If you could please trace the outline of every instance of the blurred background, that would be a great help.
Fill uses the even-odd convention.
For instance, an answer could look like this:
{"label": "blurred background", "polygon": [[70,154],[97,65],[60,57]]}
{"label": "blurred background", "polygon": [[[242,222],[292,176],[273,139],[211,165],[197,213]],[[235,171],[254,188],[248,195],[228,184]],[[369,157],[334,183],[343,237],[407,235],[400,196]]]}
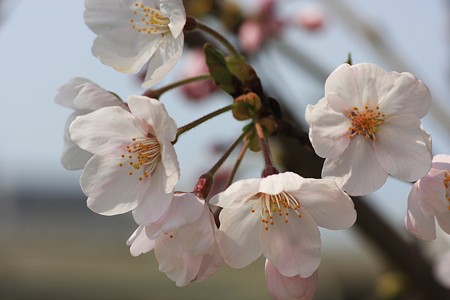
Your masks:
{"label": "blurred background", "polygon": [[[63,128],[70,111],[53,103],[58,88],[75,76],[85,77],[126,99],[131,94],[142,94],[139,77],[120,74],[103,65],[91,55],[90,49],[95,36],[83,22],[83,0],[62,1],[44,0],[0,0],[0,89],[1,93],[0,128],[0,299],[271,299],[265,288],[263,259],[242,270],[234,270],[224,266],[212,279],[178,289],[158,268],[152,252],[136,258],[131,256],[125,242],[136,227],[130,214],[108,218],[97,215],[88,209],[78,183],[80,171],[66,171],[59,162],[63,144]],[[424,128],[433,135],[433,153],[450,153],[450,87],[449,54],[450,2],[445,0],[381,0],[377,1],[349,0],[278,0],[272,1],[254,0],[228,1],[185,0],[188,11],[225,33],[247,54],[262,80],[266,92],[278,98],[286,110],[302,125],[306,105],[316,103],[323,95],[323,84],[329,73],[346,60],[350,51],[354,63],[373,62],[388,70],[412,72],[430,87],[434,101],[430,114],[423,120]],[[319,271],[319,287],[316,299],[395,299],[403,281],[373,243],[355,228],[338,232],[322,230],[323,256]],[[222,151],[240,132],[242,125],[227,114],[184,135],[176,145],[182,172],[178,190],[190,191],[200,175],[211,167]],[[222,93],[208,90],[204,94],[178,89],[163,95],[161,99],[179,127],[213,110],[230,103],[230,98]],[[411,185],[390,178],[385,186],[366,200],[407,240],[411,239],[404,228],[407,198]],[[184,58],[161,86],[191,73],[196,67],[193,49],[186,49]],[[264,163],[258,154],[249,154],[238,175],[240,179],[258,175]],[[450,247],[441,237],[432,243],[417,242],[431,259]],[[277,149],[286,145],[280,142],[272,144]]]}

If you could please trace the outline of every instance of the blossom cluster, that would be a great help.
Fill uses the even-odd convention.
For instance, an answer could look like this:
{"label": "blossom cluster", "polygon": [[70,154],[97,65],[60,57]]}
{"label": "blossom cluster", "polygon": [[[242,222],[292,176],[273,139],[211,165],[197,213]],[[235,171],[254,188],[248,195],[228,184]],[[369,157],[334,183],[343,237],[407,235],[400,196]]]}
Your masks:
{"label": "blossom cluster", "polygon": [[[202,77],[234,98],[232,105],[179,128],[159,98],[163,90],[149,90],[140,95],[131,95],[124,102],[115,94],[84,78],[74,78],[60,88],[55,99],[57,103],[75,110],[66,123],[62,164],[69,169],[83,169],[80,185],[87,198],[87,206],[96,213],[109,216],[131,212],[138,228],[127,241],[131,254],[136,256],[153,250],[161,270],[180,287],[209,278],[225,263],[234,268],[244,268],[262,255],[266,258],[265,273],[268,290],[275,299],[312,299],[316,291],[321,244],[319,227],[334,230],[350,228],[356,221],[357,214],[351,196],[366,195],[381,188],[390,175],[404,181],[415,182],[409,195],[406,228],[419,239],[431,240],[436,237],[435,218],[443,230],[450,235],[450,155],[437,155],[432,159],[431,136],[422,127],[421,120],[430,110],[431,95],[426,85],[410,73],[388,72],[373,64],[343,64],[331,73],[325,83],[325,96],[315,104],[307,107],[305,117],[309,127],[309,139],[317,155],[325,159],[320,179],[306,178],[289,171],[279,172],[272,162],[267,136],[274,134],[282,118],[271,110],[255,73],[243,57],[218,34],[217,38],[231,54],[224,58],[219,50],[211,46],[205,47],[206,71],[210,73]],[[85,22],[97,36],[91,52],[104,64],[124,73],[136,73],[146,67],[142,89],[151,88],[172,71],[183,52],[186,31],[202,30],[214,36],[212,29],[190,17],[186,17],[182,0],[147,0],[138,2],[126,0],[85,0]],[[230,110],[237,120],[249,120],[241,135],[219,162],[199,178],[191,192],[175,190],[181,175],[175,145],[180,135],[210,118]],[[234,148],[242,144],[243,154],[247,148],[263,154],[264,164],[261,178],[235,180],[232,172],[227,189],[214,195],[210,193],[215,173]]]}

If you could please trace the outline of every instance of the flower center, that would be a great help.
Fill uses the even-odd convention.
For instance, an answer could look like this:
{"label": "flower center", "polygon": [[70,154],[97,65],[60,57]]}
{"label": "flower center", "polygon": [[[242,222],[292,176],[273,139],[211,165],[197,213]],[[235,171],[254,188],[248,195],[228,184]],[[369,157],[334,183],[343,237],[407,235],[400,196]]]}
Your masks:
{"label": "flower center", "polygon": [[126,153],[120,156],[125,160],[118,165],[122,167],[127,165],[131,167],[129,174],[130,176],[136,173],[140,174],[139,179],[140,181],[149,176],[153,172],[157,165],[160,160],[161,154],[161,148],[159,143],[155,137],[149,136],[150,137],[133,138],[131,143],[126,146]]}
{"label": "flower center", "polygon": [[164,33],[170,30],[168,26],[170,22],[168,18],[163,16],[160,10],[143,5],[144,4],[135,3],[132,8],[133,8],[133,13],[135,17],[130,19],[131,27],[139,32],[150,34]]}
{"label": "flower center", "polygon": [[302,216],[299,211],[301,206],[297,199],[290,194],[286,192],[282,192],[275,195],[271,195],[263,193],[257,193],[254,197],[261,201],[256,203],[251,211],[252,213],[256,212],[256,207],[260,202],[261,206],[260,207],[261,221],[264,225],[265,230],[269,230],[269,225],[275,225],[274,216],[277,216],[284,219],[284,223],[288,223],[288,218],[290,210],[294,212],[300,219]]}
{"label": "flower center", "polygon": [[446,191],[445,196],[449,203],[448,208],[449,212],[450,210],[450,170],[446,170],[443,182],[446,189]]}
{"label": "flower center", "polygon": [[379,108],[378,106],[373,109],[369,109],[369,107],[365,105],[364,111],[360,111],[357,107],[353,107],[353,110],[346,116],[351,120],[352,124],[349,128],[350,133],[349,138],[352,139],[356,135],[362,135],[367,139],[371,139],[377,141],[376,133],[378,132],[380,126],[384,124],[384,119],[385,115],[379,112]]}

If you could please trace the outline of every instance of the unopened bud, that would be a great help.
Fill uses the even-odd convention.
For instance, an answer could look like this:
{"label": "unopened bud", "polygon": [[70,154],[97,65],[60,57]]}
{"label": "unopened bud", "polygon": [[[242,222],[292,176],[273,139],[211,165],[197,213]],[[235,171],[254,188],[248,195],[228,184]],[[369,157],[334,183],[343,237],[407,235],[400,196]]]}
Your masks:
{"label": "unopened bud", "polygon": [[234,102],[238,104],[233,108],[232,112],[235,119],[240,120],[245,120],[253,117],[261,108],[261,99],[255,92],[250,92],[235,98]]}
{"label": "unopened bud", "polygon": [[271,134],[273,134],[277,132],[278,128],[278,123],[273,119],[269,117],[264,117],[260,119],[259,118],[259,122],[264,129]]}

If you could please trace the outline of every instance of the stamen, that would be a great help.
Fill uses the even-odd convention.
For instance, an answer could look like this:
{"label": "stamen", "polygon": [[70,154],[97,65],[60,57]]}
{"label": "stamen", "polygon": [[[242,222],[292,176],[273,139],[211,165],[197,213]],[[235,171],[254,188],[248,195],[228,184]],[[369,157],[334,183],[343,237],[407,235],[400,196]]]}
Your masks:
{"label": "stamen", "polygon": [[255,204],[251,211],[252,213],[256,212],[257,207],[260,206],[261,221],[266,231],[269,230],[269,223],[274,226],[276,219],[275,221],[274,215],[284,219],[284,224],[289,222],[288,216],[290,210],[295,212],[298,218],[301,218],[302,216],[299,210],[301,206],[297,199],[290,194],[286,192],[281,192],[281,193],[274,195],[267,194],[263,193],[258,193],[249,199],[256,200]]}
{"label": "stamen", "polygon": [[364,111],[360,111],[358,107],[353,107],[353,111],[352,111],[346,116],[352,121],[352,126],[347,129],[350,131],[349,138],[351,139],[357,135],[363,135],[366,139],[370,139],[374,141],[379,140],[376,136],[380,126],[384,124],[384,119],[385,115],[379,112],[379,107],[377,106],[373,109],[369,109],[369,107],[365,105]]}
{"label": "stamen", "polygon": [[143,5],[144,4],[135,3],[132,9],[134,9],[133,14],[136,17],[130,19],[130,24],[132,29],[136,30],[141,33],[152,34],[162,34],[170,31],[168,25],[170,22],[169,18],[163,16],[160,10]]}

